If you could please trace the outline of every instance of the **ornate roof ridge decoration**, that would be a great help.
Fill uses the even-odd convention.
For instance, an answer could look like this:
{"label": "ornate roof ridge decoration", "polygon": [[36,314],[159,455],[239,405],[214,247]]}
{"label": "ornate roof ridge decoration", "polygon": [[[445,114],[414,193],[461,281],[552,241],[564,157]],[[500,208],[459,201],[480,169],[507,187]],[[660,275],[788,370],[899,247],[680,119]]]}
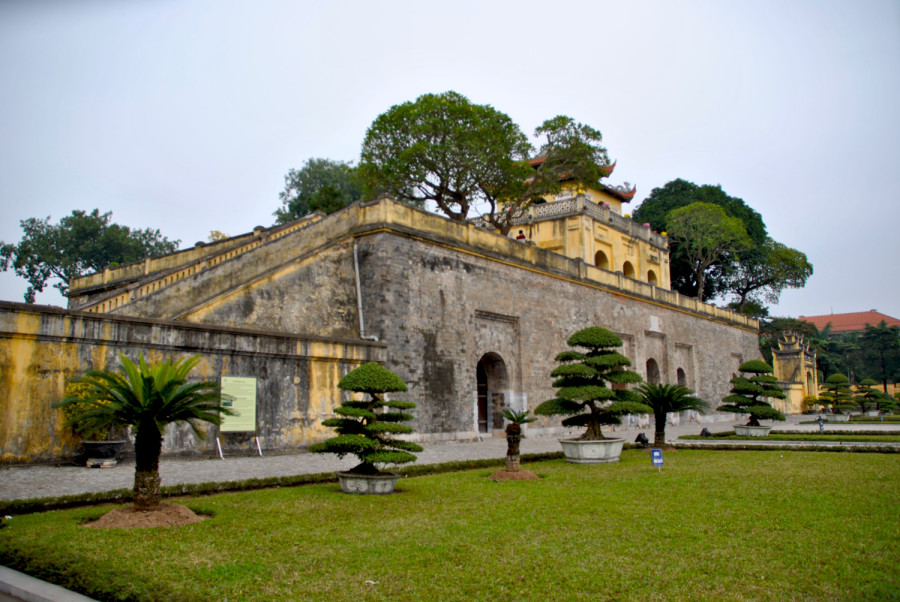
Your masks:
{"label": "ornate roof ridge decoration", "polygon": [[[636,194],[636,186],[630,185],[627,181],[622,185],[607,185],[598,181],[592,186],[598,190],[606,193],[623,202],[630,202]],[[609,177],[613,172],[617,164],[617,160],[609,165],[603,166],[598,166],[601,173],[601,177]],[[528,160],[529,164],[536,169],[546,161],[546,155],[541,155]],[[560,183],[569,179],[569,174],[565,174],[559,178]],[[533,178],[528,178],[526,182],[533,180]]]}
{"label": "ornate roof ridge decoration", "polygon": [[636,194],[636,186],[632,184],[629,188],[629,183],[625,182],[623,185],[611,186],[603,184],[598,185],[601,190],[624,202],[630,202]]}
{"label": "ornate roof ridge decoration", "polygon": [[772,350],[774,354],[783,355],[787,355],[803,353],[804,355],[815,357],[815,352],[810,349],[810,343],[806,342],[801,334],[794,331],[783,331],[776,341],[778,348]]}
{"label": "ornate roof ridge decoration", "polygon": [[[612,164],[603,166],[603,165],[598,166],[599,169],[602,175],[601,177],[609,177],[613,172],[617,164],[617,160],[612,163]],[[546,161],[546,155],[540,155],[528,160],[530,166],[536,169]],[[564,177],[560,179],[566,179]]]}

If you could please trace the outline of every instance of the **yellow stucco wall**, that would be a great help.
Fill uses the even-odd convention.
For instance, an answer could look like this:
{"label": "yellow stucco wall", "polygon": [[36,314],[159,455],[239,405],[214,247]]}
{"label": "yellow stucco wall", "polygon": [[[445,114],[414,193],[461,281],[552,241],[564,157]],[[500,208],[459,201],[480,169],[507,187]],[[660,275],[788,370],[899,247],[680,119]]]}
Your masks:
{"label": "yellow stucco wall", "polygon": [[[582,260],[588,264],[614,272],[620,272],[629,278],[649,283],[666,290],[671,288],[670,283],[667,244],[662,236],[651,232],[646,228],[620,217],[621,202],[602,191],[589,189],[584,196],[564,199],[570,202],[572,208],[555,217],[540,217],[540,211],[553,205],[537,206],[529,222],[514,227],[508,236],[517,239],[521,231],[529,241],[541,248],[573,258]],[[602,206],[605,201],[609,207]]]}
{"label": "yellow stucco wall", "polygon": [[[73,378],[89,368],[114,368],[119,352],[135,359],[140,351],[150,362],[200,355],[201,360],[191,377],[216,381],[223,375],[258,376],[258,433],[267,447],[278,448],[306,445],[325,438],[332,431],[321,426],[321,420],[332,415],[342,396],[336,384],[343,375],[366,361],[383,361],[384,346],[363,341],[319,340],[273,333],[267,334],[170,322],[108,317],[0,301],[0,464],[53,461],[74,455],[79,440],[64,426],[62,412],[51,405],[62,398],[66,380]],[[199,441],[186,429],[167,431],[164,453],[213,452],[214,440]]]}

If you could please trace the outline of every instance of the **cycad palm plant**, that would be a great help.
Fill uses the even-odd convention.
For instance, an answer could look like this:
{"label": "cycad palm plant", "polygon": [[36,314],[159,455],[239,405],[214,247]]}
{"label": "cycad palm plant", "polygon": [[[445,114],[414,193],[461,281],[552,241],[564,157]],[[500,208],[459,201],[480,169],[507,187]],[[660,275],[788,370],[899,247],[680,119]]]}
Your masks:
{"label": "cycad palm plant", "polygon": [[662,384],[644,383],[635,391],[642,397],[642,402],[653,409],[655,421],[655,430],[654,445],[658,447],[665,444],[665,434],[666,418],[668,413],[693,410],[704,414],[708,407],[707,402],[695,397],[693,392],[685,386],[674,384]]}
{"label": "cycad palm plant", "polygon": [[199,356],[149,365],[141,353],[138,365],[120,353],[119,372],[92,369],[74,381],[86,385],[87,391],[80,397],[68,397],[54,405],[63,408],[80,403],[85,407],[67,420],[67,425],[86,430],[132,426],[135,430],[135,454],[134,507],[139,510],[150,510],[158,506],[161,499],[159,465],[164,428],[171,423],[187,422],[201,439],[204,435],[199,423],[221,424],[221,415],[233,415],[232,410],[221,405],[219,386],[213,381],[188,382],[187,377],[199,361]]}
{"label": "cycad palm plant", "polygon": [[520,411],[504,408],[502,411],[504,417],[508,422],[505,430],[507,442],[506,472],[516,472],[520,471],[520,443],[522,431],[521,425],[536,421],[536,418],[529,416],[528,410]]}

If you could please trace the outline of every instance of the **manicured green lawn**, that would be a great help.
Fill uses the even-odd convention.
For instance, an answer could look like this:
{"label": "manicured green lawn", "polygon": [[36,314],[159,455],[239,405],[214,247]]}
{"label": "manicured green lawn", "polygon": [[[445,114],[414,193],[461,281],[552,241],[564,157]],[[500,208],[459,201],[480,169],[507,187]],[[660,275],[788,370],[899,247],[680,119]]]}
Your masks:
{"label": "manicured green lawn", "polygon": [[484,469],[400,480],[396,495],[379,497],[342,495],[335,484],[224,494],[182,501],[196,511],[213,514],[208,521],[185,527],[127,531],[83,529],[79,522],[102,514],[106,508],[94,507],[15,517],[0,533],[0,561],[30,573],[44,575],[101,599],[169,600],[793,600],[896,600],[900,591],[900,528],[896,519],[900,501],[900,455],[772,451],[766,452],[666,451],[661,473],[651,465],[647,450],[625,450],[621,464],[580,466],[555,460],[526,466],[544,478],[536,481],[493,483]]}
{"label": "manicured green lawn", "polygon": [[705,437],[698,435],[682,435],[678,439],[687,440],[732,440],[755,441],[767,440],[772,441],[804,441],[809,442],[828,441],[851,442],[894,443],[900,443],[900,433],[894,432],[864,432],[840,431],[829,430],[827,426],[824,432],[808,432],[804,433],[794,432],[780,432],[774,431],[764,438],[749,436],[735,436],[733,431],[715,433],[709,437]]}

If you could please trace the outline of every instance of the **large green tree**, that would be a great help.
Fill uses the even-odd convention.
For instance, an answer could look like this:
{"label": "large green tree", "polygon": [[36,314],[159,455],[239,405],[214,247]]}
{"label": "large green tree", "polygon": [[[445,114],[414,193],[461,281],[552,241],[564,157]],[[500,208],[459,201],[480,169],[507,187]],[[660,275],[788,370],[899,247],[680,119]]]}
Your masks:
{"label": "large green tree", "polygon": [[298,219],[316,211],[322,211],[327,214],[333,213],[362,198],[362,194],[355,168],[349,163],[322,158],[313,158],[306,161],[300,169],[291,169],[285,177],[285,189],[278,195],[283,205],[274,214],[278,223],[285,223]]}
{"label": "large green tree", "polygon": [[444,214],[457,221],[465,221],[475,205],[483,209],[483,219],[504,234],[508,233],[517,217],[533,203],[560,190],[564,183],[592,187],[609,174],[609,159],[599,131],[565,116],[557,116],[542,123],[534,132],[539,144],[536,160],[528,160],[535,149],[520,129],[507,115],[490,106],[471,103],[466,97],[451,91],[440,94],[426,94],[413,101],[394,106],[378,117],[369,128],[363,146],[359,171],[367,198],[386,193],[402,201],[421,206],[430,201]]}
{"label": "large green tree", "polygon": [[863,350],[864,359],[868,361],[871,377],[881,381],[883,392],[887,393],[887,383],[900,369],[900,327],[888,325],[883,319],[877,326],[866,324],[864,333],[859,338],[860,345]]}
{"label": "large green tree", "polygon": [[394,106],[376,118],[368,130],[364,139],[359,168],[366,195],[372,197],[386,192],[399,200],[422,206],[427,201],[435,202],[439,210],[455,221],[465,221],[473,205],[484,200],[484,191],[502,190],[507,184],[511,172],[522,173],[523,167],[520,162],[527,159],[532,147],[519,127],[505,114],[488,105],[475,104],[459,93],[450,91],[440,94],[425,94],[415,100]]}
{"label": "large green tree", "polygon": [[[730,196],[718,185],[700,185],[681,179],[676,179],[659,188],[654,188],[649,195],[634,212],[634,220],[643,223],[649,223],[654,230],[666,231],[669,213],[697,202],[710,203],[721,207],[729,217],[736,217],[741,220],[753,246],[761,245],[767,238],[766,228],[761,215],[746,204],[742,199]],[[693,268],[678,242],[670,240],[670,276],[673,289],[685,295],[696,297],[698,284],[694,276]],[[726,292],[728,288],[728,279],[736,262],[736,254],[726,252],[710,266],[704,278],[704,288],[702,300],[706,301]]]}
{"label": "large green tree", "polygon": [[689,268],[691,280],[696,287],[696,297],[703,299],[708,270],[725,255],[738,253],[751,247],[752,243],[740,218],[728,216],[722,207],[711,203],[697,202],[675,210],[668,214],[666,222],[670,239],[677,243],[681,256]]}
{"label": "large green tree", "polygon": [[167,254],[176,251],[179,241],[170,241],[154,229],[134,229],[111,222],[112,212],[102,213],[95,209],[89,213],[77,209],[54,225],[49,218],[30,218],[19,222],[24,235],[17,244],[0,243],[0,267],[3,271],[13,268],[16,274],[28,281],[29,286],[25,294],[25,301],[33,304],[37,292],[42,292],[49,280],[59,279],[53,286],[65,294],[72,279],[85,273],[102,270],[112,264],[122,264]]}
{"label": "large green tree", "polygon": [[488,208],[483,218],[505,235],[512,228],[514,220],[531,205],[549,195],[559,192],[564,184],[579,186],[594,186],[610,173],[608,152],[602,145],[602,135],[600,131],[565,116],[557,116],[546,121],[535,130],[535,137],[541,141],[537,159],[533,161],[511,161],[500,185],[481,184],[481,192]]}
{"label": "large green tree", "polygon": [[751,303],[761,307],[766,303],[777,303],[782,291],[788,288],[802,288],[813,273],[813,266],[808,260],[805,254],[767,237],[764,241],[739,254],[739,259],[727,280],[726,288],[735,298],[731,306],[739,312],[744,312]]}

